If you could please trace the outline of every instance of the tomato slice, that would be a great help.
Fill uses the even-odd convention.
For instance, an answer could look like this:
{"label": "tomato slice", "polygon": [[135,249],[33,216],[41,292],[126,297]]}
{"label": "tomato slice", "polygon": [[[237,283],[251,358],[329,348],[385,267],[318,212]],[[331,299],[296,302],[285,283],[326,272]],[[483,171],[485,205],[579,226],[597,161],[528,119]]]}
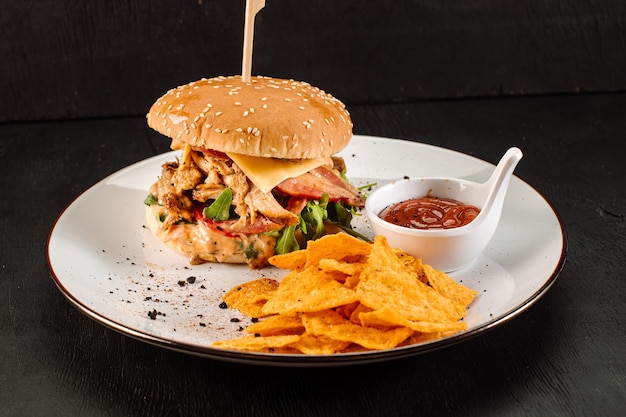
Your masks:
{"label": "tomato slice", "polygon": [[[254,223],[241,226],[237,220],[213,220],[206,217],[203,214],[204,207],[195,205],[194,210],[195,217],[198,223],[202,223],[211,230],[228,237],[236,237],[243,234],[244,235],[257,234],[282,229],[284,226],[274,222],[261,215],[257,215],[256,221]],[[237,229],[232,228],[237,223]]]}

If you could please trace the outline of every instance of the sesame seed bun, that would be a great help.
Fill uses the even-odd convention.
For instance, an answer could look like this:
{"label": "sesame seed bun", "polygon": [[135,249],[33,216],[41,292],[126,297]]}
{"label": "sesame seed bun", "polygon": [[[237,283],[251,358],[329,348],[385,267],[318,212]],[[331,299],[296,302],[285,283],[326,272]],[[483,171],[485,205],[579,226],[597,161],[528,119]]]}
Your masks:
{"label": "sesame seed bun", "polygon": [[174,140],[198,147],[253,156],[293,159],[304,159],[330,156],[342,150],[352,138],[352,121],[343,103],[329,94],[304,82],[266,77],[255,76],[247,83],[239,76],[203,79],[172,89],[155,102],[147,115],[147,122],[150,127]]}

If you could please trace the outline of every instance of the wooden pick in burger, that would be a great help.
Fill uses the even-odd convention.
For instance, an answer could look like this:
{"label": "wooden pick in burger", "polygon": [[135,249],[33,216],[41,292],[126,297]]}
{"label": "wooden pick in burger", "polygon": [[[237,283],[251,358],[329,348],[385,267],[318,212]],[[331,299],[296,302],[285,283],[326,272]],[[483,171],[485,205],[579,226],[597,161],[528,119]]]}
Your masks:
{"label": "wooden pick in burger", "polygon": [[245,82],[249,82],[251,77],[252,55],[254,31],[254,22],[256,14],[265,6],[265,0],[246,0],[245,24],[244,31],[244,39],[242,63],[242,80]]}

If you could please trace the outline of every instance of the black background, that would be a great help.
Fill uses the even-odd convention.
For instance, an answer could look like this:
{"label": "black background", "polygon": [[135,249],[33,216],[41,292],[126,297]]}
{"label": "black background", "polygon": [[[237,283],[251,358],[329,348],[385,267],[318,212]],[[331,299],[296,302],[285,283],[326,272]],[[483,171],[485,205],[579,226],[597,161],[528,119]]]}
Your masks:
{"label": "black background", "polygon": [[[626,3],[620,0],[486,0],[464,1],[449,0],[393,1],[269,0],[256,17],[253,74],[305,80],[332,93],[347,104],[399,102],[422,100],[624,91],[626,83]],[[241,73],[244,0],[124,1],[98,1],[39,0],[31,1],[1,1],[0,88],[0,121],[22,121],[144,115],[152,102],[167,89],[199,78]]]}

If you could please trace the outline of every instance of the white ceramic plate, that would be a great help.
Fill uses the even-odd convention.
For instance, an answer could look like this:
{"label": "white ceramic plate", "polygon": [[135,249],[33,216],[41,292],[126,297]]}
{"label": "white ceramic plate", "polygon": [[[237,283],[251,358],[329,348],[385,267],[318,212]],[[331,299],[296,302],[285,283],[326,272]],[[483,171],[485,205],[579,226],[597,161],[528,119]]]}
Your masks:
{"label": "white ceramic plate", "polygon": [[[102,180],[75,199],[59,216],[50,233],[48,243],[48,261],[54,282],[69,301],[87,316],[119,332],[156,345],[192,354],[227,360],[267,364],[299,366],[335,365],[378,361],[432,351],[473,337],[519,314],[546,292],[561,271],[566,259],[566,237],[558,216],[548,202],[530,186],[515,176],[511,180],[501,220],[495,235],[486,250],[471,266],[451,274],[453,278],[478,291],[478,297],[470,307],[466,319],[468,330],[450,337],[422,344],[388,350],[330,355],[293,355],[235,352],[211,348],[212,341],[243,335],[241,329],[251,321],[234,310],[220,308],[221,296],[234,285],[264,276],[280,279],[283,272],[274,268],[252,270],[242,265],[204,264],[191,267],[187,259],[171,251],[156,240],[145,226],[143,201],[149,187],[160,173],[162,163],[174,160],[175,152],[169,152],[134,164]],[[407,141],[373,137],[355,136],[343,153],[351,182],[358,186],[374,182],[380,185],[405,176],[451,176],[482,182],[487,179],[495,165],[454,151]],[[363,214],[352,223],[360,233],[373,236]]]}

